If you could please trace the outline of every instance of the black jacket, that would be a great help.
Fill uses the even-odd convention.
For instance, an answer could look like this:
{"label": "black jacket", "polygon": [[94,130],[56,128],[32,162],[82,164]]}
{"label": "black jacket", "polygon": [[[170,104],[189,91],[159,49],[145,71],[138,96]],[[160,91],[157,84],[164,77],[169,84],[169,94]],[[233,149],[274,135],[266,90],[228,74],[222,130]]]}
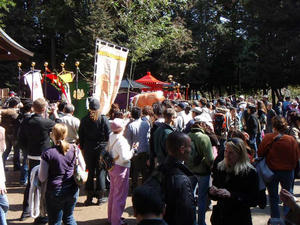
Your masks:
{"label": "black jacket", "polygon": [[192,184],[190,178],[188,178],[194,175],[188,170],[188,168],[179,161],[173,157],[167,156],[166,160],[162,165],[160,169],[164,175],[163,189],[164,191],[166,207],[166,212],[164,218],[166,222],[170,225],[191,225],[195,224],[195,201],[194,197]]}
{"label": "black jacket", "polygon": [[49,134],[55,124],[55,122],[49,119],[43,118],[41,115],[37,114],[33,114],[30,118],[24,119],[20,127],[19,137],[19,141],[20,147],[26,151],[29,155],[34,156],[40,156],[44,150],[45,150],[51,147]]}
{"label": "black jacket", "polygon": [[80,147],[85,151],[96,150],[98,150],[105,147],[108,141],[110,132],[111,132],[110,127],[110,125],[108,119],[104,116],[103,115],[99,116],[98,121],[94,121],[90,118],[89,114],[83,118],[82,119],[80,125],[78,134],[79,134]]}
{"label": "black jacket", "polygon": [[256,135],[258,132],[258,128],[259,124],[258,123],[258,119],[256,115],[257,114],[250,114],[246,122],[247,132],[248,133],[250,137]]}
{"label": "black jacket", "polygon": [[213,185],[219,188],[224,188],[228,190],[231,194],[231,198],[222,198],[215,196],[209,195],[212,199],[217,201],[217,205],[213,207],[213,212],[211,217],[211,221],[212,225],[252,225],[252,221],[250,207],[256,206],[258,202],[258,176],[256,170],[252,167],[247,173],[243,173],[236,175],[233,173],[227,173],[226,171],[218,169],[216,164],[213,169],[212,178],[213,176]]}

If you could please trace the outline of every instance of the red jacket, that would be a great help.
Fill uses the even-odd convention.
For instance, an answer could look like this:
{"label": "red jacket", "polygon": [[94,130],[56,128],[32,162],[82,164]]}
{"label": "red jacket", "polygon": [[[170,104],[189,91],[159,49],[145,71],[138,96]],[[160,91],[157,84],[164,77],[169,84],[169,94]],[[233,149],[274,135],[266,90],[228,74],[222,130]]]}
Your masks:
{"label": "red jacket", "polygon": [[266,156],[266,161],[270,169],[275,170],[279,170],[288,171],[295,169],[297,161],[299,160],[300,154],[298,147],[298,145],[294,137],[288,135],[284,135],[278,140],[274,142],[269,150],[268,154],[266,155],[267,150],[273,140],[278,134],[272,133],[268,134],[266,134],[258,148],[258,156],[262,156]]}

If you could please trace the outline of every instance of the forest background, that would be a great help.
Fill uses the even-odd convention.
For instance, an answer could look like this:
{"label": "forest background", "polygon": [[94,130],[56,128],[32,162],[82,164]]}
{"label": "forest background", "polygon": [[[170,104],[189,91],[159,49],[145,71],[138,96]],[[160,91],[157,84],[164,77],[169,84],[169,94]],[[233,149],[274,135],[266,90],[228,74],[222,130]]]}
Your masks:
{"label": "forest background", "polygon": [[[5,32],[24,47],[35,53],[32,61],[36,61],[36,68],[43,69],[44,62],[48,60],[50,69],[60,71],[60,63],[65,62],[67,70],[74,70],[75,61],[80,61],[80,69],[84,75],[91,78],[93,73],[95,44],[96,37],[130,49],[125,75],[127,77],[132,70],[133,79],[137,79],[149,71],[164,82],[170,74],[174,75],[174,79],[180,83],[185,84],[189,83],[192,88],[214,96],[224,94],[255,93],[260,90],[265,93],[270,90],[278,97],[284,94],[281,88],[300,85],[300,1],[293,0],[159,0],[0,0],[0,25]],[[0,87],[17,88],[18,80],[16,62],[0,62]],[[30,67],[30,62],[23,62],[23,69]]]}

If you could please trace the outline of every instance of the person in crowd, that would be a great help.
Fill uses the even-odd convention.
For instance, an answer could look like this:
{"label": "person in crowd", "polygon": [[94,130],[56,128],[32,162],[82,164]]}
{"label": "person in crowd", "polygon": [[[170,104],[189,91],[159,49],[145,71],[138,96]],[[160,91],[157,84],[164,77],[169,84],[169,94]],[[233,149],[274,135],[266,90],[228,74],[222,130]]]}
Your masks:
{"label": "person in crowd", "polygon": [[191,110],[192,108],[190,104],[188,102],[185,108],[185,114],[187,115],[185,125],[184,129],[185,128],[187,124],[192,118],[192,114]]}
{"label": "person in crowd", "polygon": [[239,124],[240,124],[238,115],[236,109],[237,108],[231,107],[229,108],[230,112],[230,119],[229,130],[234,129],[239,129]]}
{"label": "person in crowd", "polygon": [[71,104],[66,104],[63,110],[64,116],[63,115],[60,119],[62,123],[66,124],[66,125],[68,129],[66,140],[69,143],[74,144],[79,139],[78,132],[80,124],[80,120],[74,116],[73,116],[75,109],[73,105]]}
{"label": "person in crowd", "polygon": [[218,161],[223,160],[224,157],[225,143],[227,136],[229,128],[230,120],[230,113],[228,109],[226,107],[226,103],[224,99],[222,98],[220,98],[217,100],[215,113],[213,117],[214,127],[214,131],[218,138],[220,145],[219,144],[218,155]]}
{"label": "person in crowd", "polygon": [[163,220],[163,216],[165,209],[165,204],[162,198],[161,193],[151,186],[143,185],[136,188],[133,193],[132,200],[134,215],[135,216],[137,221],[137,225],[167,225],[167,223]]}
{"label": "person in crowd", "polygon": [[[206,118],[207,121],[212,124],[213,112],[207,107],[208,103],[206,98],[201,98],[200,101],[200,107],[202,111],[201,116]],[[210,126],[213,128],[213,125]]]}
{"label": "person in crowd", "polygon": [[[291,136],[285,134],[287,128],[287,124],[285,118],[278,116],[276,116],[272,119],[273,133],[267,134],[262,141],[259,147],[258,152],[258,157],[266,157],[266,162],[268,166],[274,173],[274,177],[271,182],[267,184],[267,187],[269,195],[271,218],[280,218],[279,203],[278,188],[279,182],[281,185],[281,187],[287,190],[292,193],[293,184],[294,176],[294,169],[296,168],[296,164],[299,158],[298,145],[297,141]],[[284,215],[286,215],[288,211],[288,207],[284,206]]]}
{"label": "person in crowd", "polygon": [[135,144],[137,147],[136,153],[132,159],[131,169],[132,185],[132,191],[138,186],[138,179],[140,172],[142,176],[142,182],[146,181],[148,174],[147,161],[149,157],[149,147],[150,129],[150,125],[148,122],[141,119],[141,109],[138,107],[133,107],[131,111],[131,116],[135,120],[128,124],[127,128],[125,131],[124,135],[132,149]]}
{"label": "person in crowd", "polygon": [[277,115],[275,111],[272,107],[272,103],[270,102],[269,102],[267,104],[267,121],[266,126],[265,133],[272,133],[272,118]]}
{"label": "person in crowd", "polygon": [[197,100],[193,100],[192,103],[192,108],[199,107],[200,107],[199,102]]}
{"label": "person in crowd", "polygon": [[[28,174],[30,174],[32,169],[36,166],[40,164],[40,161],[42,152],[51,147],[50,142],[50,138],[49,134],[55,124],[54,120],[47,119],[43,117],[46,111],[47,107],[47,103],[43,98],[39,98],[33,102],[33,106],[34,114],[28,119],[23,122],[20,127],[19,138],[20,147],[25,150],[28,154],[28,163],[29,169]],[[22,222],[25,218],[30,217],[30,212],[28,200],[29,196],[30,180],[28,180],[26,188],[24,194],[23,207],[23,211],[20,219]],[[47,218],[43,217],[39,217],[34,220],[37,222],[43,223],[47,223]],[[59,117],[58,116],[55,110],[54,113],[55,117]]]}
{"label": "person in crowd", "polygon": [[239,138],[243,140],[247,151],[247,153],[249,157],[250,162],[252,163],[254,161],[254,157],[255,153],[253,149],[252,150],[248,144],[249,135],[247,133],[243,132],[242,132],[239,130],[233,130],[228,133],[228,139],[235,138]]}
{"label": "person in crowd", "polygon": [[282,101],[278,101],[274,108],[275,111],[278,116],[283,116],[282,105]]}
{"label": "person in crowd", "polygon": [[115,164],[109,172],[110,182],[110,189],[108,201],[108,222],[114,225],[120,225],[125,223],[121,219],[125,206],[129,188],[130,159],[131,159],[134,153],[134,149],[131,149],[126,139],[123,135],[124,125],[124,120],[116,118],[111,122],[111,127],[112,133],[110,134],[107,149],[110,153],[114,159]]}
{"label": "person in crowd", "polygon": [[252,149],[254,149],[255,153],[255,157],[256,157],[257,151],[257,140],[256,140],[259,128],[259,122],[256,113],[256,108],[254,105],[250,104],[249,103],[247,111],[248,115],[247,117],[245,131],[248,133],[249,137],[249,144]]}
{"label": "person in crowd", "polygon": [[[115,111],[114,118],[125,119],[124,113],[120,111],[116,112]],[[125,121],[124,122],[125,124]]]}
{"label": "person in crowd", "polygon": [[262,102],[264,103],[265,107],[266,109],[269,102],[269,98],[268,95],[263,95],[262,98]]}
{"label": "person in crowd", "polygon": [[247,102],[245,102],[245,96],[244,95],[240,95],[238,101],[238,107],[241,108],[245,109],[247,106]]}
{"label": "person in crowd", "polygon": [[206,98],[201,98],[199,102],[199,108],[200,106],[202,110],[207,113],[210,113],[209,109],[207,107],[207,103],[208,103]]}
{"label": "person in crowd", "polygon": [[[109,137],[111,131],[109,122],[106,116],[100,114],[100,101],[92,97],[89,102],[89,113],[81,120],[78,133],[79,137],[80,148],[82,149],[87,169],[89,171],[88,175],[88,179],[85,185],[86,195],[87,193],[87,198],[84,204],[87,206],[92,205],[93,198],[96,197],[97,199],[97,204],[99,205],[107,201],[107,198],[105,197],[106,187],[106,172],[99,163],[100,156],[101,152],[105,150]],[[94,187],[94,178],[96,178],[96,184]]]}
{"label": "person in crowd", "polygon": [[11,105],[19,105],[21,103],[20,99],[16,94],[14,91],[10,91],[9,94],[9,96],[5,101],[2,106],[4,109],[9,108],[15,107]]}
{"label": "person in crowd", "polygon": [[203,112],[202,108],[199,107],[195,107],[191,109],[192,114],[192,118],[188,123],[183,131],[184,133],[188,134],[191,130],[192,125],[195,123],[195,117],[196,117],[202,114]]}
{"label": "person in crowd", "polygon": [[177,130],[182,131],[191,118],[191,116],[190,115],[186,113],[185,108],[186,108],[186,104],[182,102],[181,102],[175,107],[177,114],[176,124],[177,126]]}
{"label": "person in crowd", "polygon": [[257,144],[257,147],[260,144],[262,139],[264,135],[264,130],[266,129],[267,117],[267,110],[263,101],[257,101],[257,116],[259,123],[259,127],[256,140]]}
{"label": "person in crowd", "polygon": [[300,148],[300,113],[298,113],[294,112],[291,116],[291,124],[288,130],[287,134],[288,134],[294,137],[297,142]]}
{"label": "person in crowd", "polygon": [[296,100],[293,100],[288,107],[288,110],[286,111],[293,111],[300,112],[299,108],[298,107],[299,104],[298,103]]}
{"label": "person in crowd", "polygon": [[172,101],[172,102],[168,99],[165,99],[162,103],[162,105],[163,111],[168,108],[173,108],[174,104],[172,103],[175,102],[177,101]]}
{"label": "person in crowd", "polygon": [[54,147],[48,149],[42,153],[40,166],[38,174],[40,182],[45,182],[47,179],[46,198],[46,207],[48,215],[49,225],[61,224],[61,220],[66,225],[76,225],[76,222],[73,216],[73,212],[79,195],[79,189],[75,181],[73,176],[76,158],[78,158],[78,164],[84,172],[86,166],[83,157],[79,148],[74,145],[70,145],[66,140],[68,129],[66,125],[62,123],[58,123],[53,128],[51,134],[51,138],[54,144]]}
{"label": "person in crowd", "polygon": [[[57,118],[60,118],[64,116],[65,115],[63,111],[65,107],[67,104],[67,102],[66,101],[62,101],[58,103],[57,110],[57,116],[53,114],[55,113],[51,112],[50,111],[49,118],[49,119],[54,120],[57,122],[61,122],[62,121],[57,121]],[[57,103],[53,103],[50,105],[55,108]]]}
{"label": "person in crowd", "polygon": [[285,220],[290,224],[296,224],[294,225],[300,224],[300,207],[296,202],[293,195],[288,191],[286,189],[282,189],[280,192],[280,198],[282,202],[290,208],[290,209],[289,213],[285,216]]}
{"label": "person in crowd", "polygon": [[256,99],[252,96],[248,96],[247,102],[251,104],[256,105]]}
{"label": "person in crowd", "polygon": [[166,143],[167,138],[169,134],[173,132],[175,130],[175,126],[176,114],[175,110],[171,108],[167,108],[163,113],[164,117],[164,122],[161,126],[157,128],[153,135],[154,146],[154,150],[156,157],[156,162],[155,164],[161,165],[164,161],[167,156]]}
{"label": "person in crowd", "polygon": [[112,120],[110,121],[114,120],[115,117],[116,119],[115,114],[118,113],[120,110],[119,105],[115,103],[113,105],[112,103],[110,110],[108,114],[109,120]]}
{"label": "person in crowd", "polygon": [[151,106],[144,106],[142,110],[141,120],[142,119],[144,121],[148,122],[149,126],[153,125],[152,124],[152,121],[154,114],[153,110]]}
{"label": "person in crowd", "polygon": [[[33,110],[32,108],[33,102],[30,100],[26,100],[23,102],[23,106],[20,110],[20,112],[18,118],[17,118],[21,127],[22,122],[29,119],[32,115]],[[28,169],[27,156],[27,152],[25,149],[21,149],[23,157],[21,169],[20,178],[20,183],[22,186],[26,186],[27,185],[28,177]],[[20,131],[20,126],[18,131],[19,133]]]}
{"label": "person in crowd", "polygon": [[14,171],[16,171],[20,170],[20,149],[18,143],[17,137],[17,133],[19,128],[19,122],[18,118],[19,110],[18,106],[20,102],[20,100],[14,97],[15,98],[11,98],[8,104],[8,109],[3,110],[1,114],[2,119],[1,120],[1,124],[5,129],[6,130],[5,135],[6,145],[6,149],[3,154],[3,160],[4,166],[5,168],[6,161],[12,149],[13,149],[14,153],[13,161]]}
{"label": "person in crowd", "polygon": [[6,148],[5,134],[5,130],[4,128],[0,126],[0,224],[3,225],[7,225],[6,218],[6,214],[8,210],[9,206],[8,200],[6,195],[7,191],[6,192],[5,177],[5,173],[3,164],[3,160],[2,155],[4,151]]}
{"label": "person in crowd", "polygon": [[163,110],[162,106],[160,103],[156,103],[152,105],[152,109],[153,107],[154,121],[150,130],[149,147],[149,173],[150,175],[155,167],[155,160],[156,156],[154,148],[154,132],[164,123]]}
{"label": "person in crowd", "polygon": [[195,210],[195,201],[193,191],[192,183],[189,177],[193,175],[191,171],[182,163],[188,160],[189,155],[191,151],[191,141],[188,135],[177,131],[175,131],[168,135],[166,142],[166,146],[168,154],[165,161],[161,167],[160,166],[160,171],[164,174],[163,178],[165,201],[166,205],[166,209],[164,217],[165,221],[169,224],[176,225],[194,225],[196,221]]}
{"label": "person in crowd", "polygon": [[252,221],[250,207],[256,206],[258,197],[258,176],[255,168],[251,165],[244,142],[244,141],[238,138],[232,138],[227,141],[226,144],[224,156],[224,160],[215,165],[212,172],[212,178],[213,180],[212,185],[209,190],[209,194],[212,199],[217,201],[217,205],[213,206],[213,211],[211,217],[211,221],[212,225],[229,225],[227,224],[236,225],[240,224],[247,225],[252,225]]}
{"label": "person in crowd", "polygon": [[188,134],[192,142],[194,147],[193,146],[192,152],[186,164],[189,169],[196,175],[198,182],[198,197],[197,201],[198,205],[198,225],[205,225],[205,216],[207,205],[206,207],[207,201],[207,196],[209,185],[211,169],[214,159],[212,149],[212,145],[209,137],[205,133],[205,125],[200,121],[196,121],[192,127],[190,133]]}
{"label": "person in crowd", "polygon": [[245,111],[247,104],[246,106],[244,105],[238,105],[238,112],[239,124],[239,128],[237,129],[243,130],[243,128],[245,125],[245,121],[244,117],[245,113],[246,109]]}
{"label": "person in crowd", "polygon": [[290,105],[291,101],[291,100],[290,96],[286,96],[285,99],[285,101],[283,101],[282,106],[282,115],[285,117],[288,110],[288,106]]}

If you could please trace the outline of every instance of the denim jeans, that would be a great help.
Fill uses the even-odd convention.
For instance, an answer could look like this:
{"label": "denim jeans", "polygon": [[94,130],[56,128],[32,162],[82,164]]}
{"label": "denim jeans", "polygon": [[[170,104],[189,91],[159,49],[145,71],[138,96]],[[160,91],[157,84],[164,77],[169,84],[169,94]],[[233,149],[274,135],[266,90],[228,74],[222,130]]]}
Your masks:
{"label": "denim jeans", "polygon": [[[271,218],[280,218],[279,203],[278,187],[280,182],[281,187],[287,190],[292,193],[292,188],[294,176],[294,171],[273,171],[274,173],[274,177],[272,181],[268,184],[267,185],[267,190],[268,188],[270,206],[271,214]],[[284,215],[288,214],[289,209],[287,206],[284,206]]]}
{"label": "denim jeans", "polygon": [[9,205],[7,198],[8,197],[4,194],[5,195],[0,195],[0,225],[7,225],[6,218],[6,212],[8,211]]}
{"label": "denim jeans", "polygon": [[50,225],[61,225],[62,220],[64,224],[65,225],[75,225],[77,224],[73,216],[73,212],[78,198],[79,192],[78,188],[76,186],[76,189],[72,188],[71,190],[59,191],[47,191],[46,196],[46,207],[47,209],[49,222],[47,223]]}
{"label": "denim jeans", "polygon": [[[29,204],[28,200],[29,196],[30,183],[30,179],[29,178],[24,192],[23,205],[23,213],[30,213],[29,208]],[[40,161],[39,160],[35,160],[29,159],[28,162],[29,169],[28,174],[30,174],[32,169],[36,166],[40,164]]]}
{"label": "denim jeans", "polygon": [[257,139],[256,141],[257,137],[257,134],[254,134],[250,136],[249,139],[249,144],[251,148],[255,151],[255,154],[254,156],[256,159],[257,155]]}
{"label": "denim jeans", "polygon": [[208,191],[209,185],[210,175],[205,176],[201,176],[197,175],[198,183],[198,198],[197,202],[198,208],[198,225],[206,225],[205,220],[206,207],[207,205]]}
{"label": "denim jeans", "polygon": [[26,184],[28,181],[28,169],[29,171],[27,160],[27,152],[26,154],[24,150],[22,150],[23,157],[20,176],[20,183],[22,184]]}

